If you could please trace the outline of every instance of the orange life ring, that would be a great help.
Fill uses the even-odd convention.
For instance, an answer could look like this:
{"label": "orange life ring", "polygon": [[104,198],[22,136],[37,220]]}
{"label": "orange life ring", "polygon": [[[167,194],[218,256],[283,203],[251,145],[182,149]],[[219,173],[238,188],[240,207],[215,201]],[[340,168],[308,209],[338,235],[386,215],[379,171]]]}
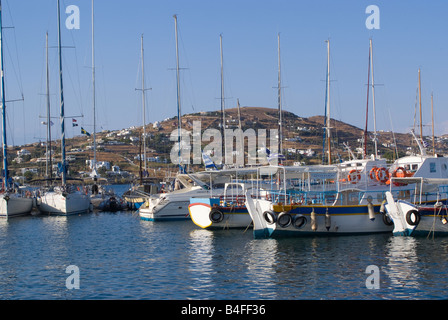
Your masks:
{"label": "orange life ring", "polygon": [[377,180],[378,181],[382,183],[386,183],[389,179],[389,173],[387,168],[381,167],[382,168],[378,168],[375,175]]}
{"label": "orange life ring", "polygon": [[380,169],[376,167],[376,166],[374,167],[370,170],[369,176],[371,180],[375,180],[376,178],[376,172]]}
{"label": "orange life ring", "polygon": [[[394,177],[404,177],[408,176],[408,174],[406,170],[402,167],[398,167],[390,174],[390,178]],[[394,185],[397,186],[404,186],[407,184],[403,183],[394,182]],[[387,182],[388,185],[390,185],[390,179]]]}
{"label": "orange life ring", "polygon": [[350,171],[348,177],[348,181],[349,181],[354,184],[355,183],[359,180],[361,180],[361,175],[359,170],[356,170],[354,169]]}

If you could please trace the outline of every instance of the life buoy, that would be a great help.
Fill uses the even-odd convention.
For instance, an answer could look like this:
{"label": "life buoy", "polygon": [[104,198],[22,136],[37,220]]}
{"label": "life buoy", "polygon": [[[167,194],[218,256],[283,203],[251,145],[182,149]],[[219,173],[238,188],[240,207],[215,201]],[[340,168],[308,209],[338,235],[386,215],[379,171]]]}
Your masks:
{"label": "life buoy", "polygon": [[209,216],[210,220],[214,223],[218,223],[222,222],[224,218],[224,214],[219,210],[215,208],[213,208],[210,212]]}
{"label": "life buoy", "polygon": [[374,167],[370,170],[369,174],[369,178],[372,180],[376,180],[377,179],[376,177],[376,173],[379,168],[375,167]]}
{"label": "life buoy", "polygon": [[354,184],[355,183],[360,180],[361,180],[361,175],[359,170],[356,170],[354,169],[350,171],[348,177],[348,181],[349,181]]}
{"label": "life buoy", "polygon": [[419,224],[421,217],[418,211],[416,210],[411,210],[406,213],[406,221],[409,225],[413,226],[417,226]]}
{"label": "life buoy", "polygon": [[263,213],[263,217],[268,224],[272,224],[276,223],[277,219],[275,213],[271,211],[266,211]]}
{"label": "life buoy", "polygon": [[285,228],[289,227],[290,226],[292,222],[292,218],[290,214],[286,212],[281,212],[283,213],[280,213],[277,219],[277,223],[280,227]]}
{"label": "life buoy", "polygon": [[[402,167],[398,167],[390,174],[390,178],[395,177],[406,177],[407,175],[407,171]],[[408,184],[402,183],[394,182],[394,185],[397,186],[404,186]],[[387,184],[390,184],[390,180],[389,178],[389,183]]]}
{"label": "life buoy", "polygon": [[376,169],[376,171],[375,176],[378,182],[385,183],[389,180],[389,173],[387,169],[383,167]]}

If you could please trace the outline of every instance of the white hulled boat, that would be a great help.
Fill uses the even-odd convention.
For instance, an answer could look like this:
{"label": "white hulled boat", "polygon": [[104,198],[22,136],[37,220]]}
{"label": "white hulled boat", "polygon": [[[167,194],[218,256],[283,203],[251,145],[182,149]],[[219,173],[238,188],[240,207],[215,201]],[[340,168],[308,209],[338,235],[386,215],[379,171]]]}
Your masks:
{"label": "white hulled boat", "polygon": [[58,0],[57,4],[58,8],[58,42],[60,86],[60,107],[61,111],[60,115],[61,121],[61,130],[62,134],[61,143],[62,159],[60,167],[61,175],[61,186],[53,188],[43,193],[41,197],[36,200],[40,212],[59,215],[68,215],[89,212],[91,209],[90,197],[84,192],[77,190],[77,188],[67,185],[67,170],[65,144],[65,117],[63,88],[62,65],[61,42],[60,9],[60,1]]}
{"label": "white hulled boat", "polygon": [[22,215],[26,215],[31,212],[33,204],[33,199],[29,197],[25,197],[8,187],[9,183],[7,153],[6,124],[6,105],[5,92],[4,69],[3,44],[2,23],[2,13],[1,0],[0,2],[0,47],[1,79],[2,109],[2,127],[3,161],[3,179],[2,192],[0,195],[0,217],[8,218]]}

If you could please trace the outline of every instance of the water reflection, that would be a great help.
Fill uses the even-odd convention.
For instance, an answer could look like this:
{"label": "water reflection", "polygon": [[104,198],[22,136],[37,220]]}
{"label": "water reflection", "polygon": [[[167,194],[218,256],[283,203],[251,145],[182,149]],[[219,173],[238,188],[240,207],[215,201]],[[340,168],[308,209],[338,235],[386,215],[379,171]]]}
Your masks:
{"label": "water reflection", "polygon": [[419,280],[420,277],[418,269],[418,265],[417,246],[418,240],[412,237],[391,237],[386,247],[386,255],[387,267],[384,271],[388,276],[390,280],[390,284],[392,288],[397,289],[404,286],[408,289],[419,289],[420,285]]}
{"label": "water reflection", "polygon": [[188,270],[190,274],[191,288],[194,291],[202,294],[208,292],[213,286],[213,277],[214,273],[213,262],[213,254],[214,250],[213,245],[214,234],[210,230],[197,229],[191,231],[189,234],[190,238],[188,251],[187,255],[188,259]]}
{"label": "water reflection", "polygon": [[253,240],[246,245],[245,251],[247,251],[247,258],[245,262],[247,269],[247,275],[250,279],[251,285],[248,286],[252,294],[257,296],[254,298],[265,299],[273,299],[277,298],[276,289],[276,272],[275,267],[277,263],[278,247],[278,241],[274,239],[261,240],[263,241]]}

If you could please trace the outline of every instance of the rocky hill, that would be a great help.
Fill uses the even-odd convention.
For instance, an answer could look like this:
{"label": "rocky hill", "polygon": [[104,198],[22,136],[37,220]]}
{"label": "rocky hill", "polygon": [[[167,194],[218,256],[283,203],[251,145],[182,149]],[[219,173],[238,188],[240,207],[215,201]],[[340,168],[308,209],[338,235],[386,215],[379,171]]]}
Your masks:
{"label": "rocky hill", "polygon": [[[283,152],[287,158],[286,164],[291,164],[298,162],[306,164],[314,164],[322,162],[324,116],[316,116],[305,118],[283,110]],[[97,133],[97,159],[119,167],[121,171],[125,171],[131,174],[126,180],[139,176],[141,163],[138,155],[143,153],[143,147],[141,143],[142,127],[132,127],[132,128],[114,131],[105,131]],[[169,139],[172,132],[177,130],[177,117],[146,125],[147,136],[146,140],[147,164],[148,171],[151,176],[162,178],[171,172],[175,173],[178,169],[171,163],[170,152],[174,143]],[[241,107],[239,117],[237,108],[225,110],[226,128],[231,129],[237,129],[240,121],[243,131],[250,129],[278,129],[278,109],[251,107]],[[364,134],[364,130],[346,123],[332,119],[331,126],[332,159],[346,160],[350,155],[347,145],[357,157],[362,157],[362,138]],[[9,150],[11,169],[17,175],[22,176],[25,168],[35,168],[33,176],[42,176],[45,172],[45,152],[46,148],[44,144],[35,144],[16,147]],[[93,138],[85,135],[66,140],[71,173],[78,175],[91,171],[85,161],[93,159]],[[388,159],[393,160],[398,155],[403,156],[412,148],[417,147],[410,134],[386,132],[378,132],[378,146],[379,154]],[[201,131],[211,128],[220,129],[222,116],[219,111],[188,114],[182,117],[182,129],[191,130],[195,121],[201,121]],[[445,153],[448,149],[447,138],[437,137],[436,147],[437,153]],[[55,156],[53,163],[60,161],[60,141],[53,141],[52,145]],[[367,154],[374,153],[373,135],[370,131],[368,135]],[[17,152],[24,149],[29,151],[29,155],[17,156]],[[425,141],[432,147],[432,137],[425,137]],[[124,176],[113,175],[116,182]],[[203,165],[192,168],[196,170],[203,170]],[[102,170],[103,176],[112,168]]]}

